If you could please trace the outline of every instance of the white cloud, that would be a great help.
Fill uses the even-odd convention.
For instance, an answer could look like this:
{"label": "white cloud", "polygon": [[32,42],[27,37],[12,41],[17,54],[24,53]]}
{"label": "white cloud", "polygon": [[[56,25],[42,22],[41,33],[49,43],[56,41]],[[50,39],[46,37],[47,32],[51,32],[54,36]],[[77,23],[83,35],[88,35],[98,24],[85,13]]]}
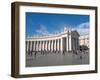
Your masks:
{"label": "white cloud", "polygon": [[90,25],[89,22],[84,22],[86,23],[82,23],[77,26],[77,27],[71,29],[73,30],[77,30],[78,31],[80,35],[89,34],[89,29]]}
{"label": "white cloud", "polygon": [[89,22],[86,22],[81,24],[77,27],[80,28],[89,28],[90,24],[89,26]]}
{"label": "white cloud", "polygon": [[[86,23],[82,23],[76,26],[77,27],[72,27],[71,25],[69,26],[68,24],[68,28],[72,30],[77,30],[81,36],[82,35],[89,34],[89,30],[90,26],[89,22],[84,22]],[[54,33],[51,33],[48,31],[46,26],[44,25],[40,25],[40,28],[36,30],[37,35],[52,35]],[[62,32],[64,29],[64,27],[61,27],[60,30],[56,31],[55,30],[55,34],[57,32]]]}
{"label": "white cloud", "polygon": [[36,33],[42,35],[46,35],[50,34],[49,31],[48,31],[46,26],[42,25],[40,25],[40,29],[38,29],[37,28]]}

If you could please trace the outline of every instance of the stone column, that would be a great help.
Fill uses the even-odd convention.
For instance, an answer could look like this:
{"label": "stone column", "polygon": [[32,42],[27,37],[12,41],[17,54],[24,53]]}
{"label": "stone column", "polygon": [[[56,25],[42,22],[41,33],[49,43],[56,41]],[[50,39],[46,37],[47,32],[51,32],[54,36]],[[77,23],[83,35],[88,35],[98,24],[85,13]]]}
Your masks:
{"label": "stone column", "polygon": [[60,49],[62,53],[63,50],[63,45],[62,45],[63,43],[63,39],[61,37],[60,42],[61,40],[60,45]]}
{"label": "stone column", "polygon": [[37,41],[34,41],[34,51],[36,51],[36,47]]}
{"label": "stone column", "polygon": [[74,37],[74,50],[76,50],[76,42]]}
{"label": "stone column", "polygon": [[27,53],[27,41],[25,41],[25,50]]}
{"label": "stone column", "polygon": [[36,51],[38,51],[38,42],[37,40],[36,47]]}
{"label": "stone column", "polygon": [[29,45],[29,41],[26,41],[26,52],[28,52]]}
{"label": "stone column", "polygon": [[32,51],[32,41],[30,41],[30,51]]}
{"label": "stone column", "polygon": [[47,41],[45,41],[45,52],[47,49]]}
{"label": "stone column", "polygon": [[40,51],[40,41],[38,41],[38,51]]}
{"label": "stone column", "polygon": [[54,50],[55,45],[54,47],[55,44],[55,40],[53,40],[53,52]]}
{"label": "stone column", "polygon": [[39,41],[37,41],[37,51],[39,51]]}
{"label": "stone column", "polygon": [[69,35],[68,33],[67,42],[67,51],[69,51]]}
{"label": "stone column", "polygon": [[49,51],[49,39],[47,42],[47,51]]}
{"label": "stone column", "polygon": [[29,51],[30,53],[31,45],[31,41],[29,41]]}
{"label": "stone column", "polygon": [[50,49],[52,52],[52,48],[53,44],[52,43],[53,43],[51,39],[51,43]]}
{"label": "stone column", "polygon": [[31,51],[33,51],[33,41],[31,41]]}
{"label": "stone column", "polygon": [[73,50],[75,50],[75,39],[73,37]]}
{"label": "stone column", "polygon": [[72,51],[74,46],[73,43],[73,36],[71,41],[72,45]]}
{"label": "stone column", "polygon": [[57,51],[59,51],[59,38],[57,41]]}
{"label": "stone column", "polygon": [[50,40],[50,53],[51,51],[52,47],[51,49],[52,45],[52,40]]}
{"label": "stone column", "polygon": [[73,50],[72,49],[71,38],[71,33],[69,36],[69,51]]}
{"label": "stone column", "polygon": [[56,38],[56,51],[58,51],[58,40]]}
{"label": "stone column", "polygon": [[78,49],[79,51],[79,39],[77,37],[77,41]]}
{"label": "stone column", "polygon": [[28,41],[28,53],[30,50],[30,41]]}
{"label": "stone column", "polygon": [[61,51],[61,39],[59,39],[59,51]]}
{"label": "stone column", "polygon": [[44,40],[42,46],[42,51],[44,51]]}
{"label": "stone column", "polygon": [[48,42],[48,51],[50,51],[50,39]]}
{"label": "stone column", "polygon": [[43,41],[41,41],[41,51],[43,51]]}
{"label": "stone column", "polygon": [[38,51],[40,51],[40,41],[38,41]]}
{"label": "stone column", "polygon": [[40,51],[42,51],[42,41],[40,41]]}
{"label": "stone column", "polygon": [[51,51],[53,51],[53,39],[51,42]]}
{"label": "stone column", "polygon": [[38,49],[39,43],[37,40],[37,47],[36,51],[38,51],[39,47]]}
{"label": "stone column", "polygon": [[38,47],[38,51],[40,51],[41,47],[40,41],[38,41],[39,43]]}
{"label": "stone column", "polygon": [[47,51],[49,51],[49,40],[47,40]]}
{"label": "stone column", "polygon": [[35,41],[35,52],[37,49],[37,41]]}
{"label": "stone column", "polygon": [[54,45],[54,51],[56,51],[56,39],[53,41],[55,42]]}
{"label": "stone column", "polygon": [[75,37],[76,49],[77,51],[77,41]]}
{"label": "stone column", "polygon": [[78,49],[77,38],[76,39],[76,51]]}
{"label": "stone column", "polygon": [[44,51],[46,51],[46,41],[44,41]]}
{"label": "stone column", "polygon": [[42,41],[40,41],[40,52],[42,49]]}
{"label": "stone column", "polygon": [[34,41],[32,41],[32,51],[34,51]]}
{"label": "stone column", "polygon": [[29,51],[31,51],[31,42],[30,40],[30,44],[29,47],[30,45]]}
{"label": "stone column", "polygon": [[67,34],[66,41],[66,51],[68,51],[68,36]]}
{"label": "stone column", "polygon": [[36,41],[34,41],[34,51],[36,51]]}

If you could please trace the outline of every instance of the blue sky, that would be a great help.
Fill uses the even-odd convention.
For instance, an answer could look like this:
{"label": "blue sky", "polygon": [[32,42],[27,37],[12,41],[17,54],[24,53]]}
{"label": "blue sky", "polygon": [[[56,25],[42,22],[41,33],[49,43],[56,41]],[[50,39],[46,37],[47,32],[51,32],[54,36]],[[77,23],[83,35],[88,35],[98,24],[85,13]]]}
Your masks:
{"label": "blue sky", "polygon": [[90,28],[89,23],[90,19],[89,21],[89,15],[83,15],[67,14],[58,14],[44,13],[40,13],[26,12],[26,36],[40,35],[51,34],[57,32],[62,32],[64,27],[66,26],[68,28],[72,30],[77,30],[79,33],[80,34],[82,35],[90,33],[89,32],[89,26]]}

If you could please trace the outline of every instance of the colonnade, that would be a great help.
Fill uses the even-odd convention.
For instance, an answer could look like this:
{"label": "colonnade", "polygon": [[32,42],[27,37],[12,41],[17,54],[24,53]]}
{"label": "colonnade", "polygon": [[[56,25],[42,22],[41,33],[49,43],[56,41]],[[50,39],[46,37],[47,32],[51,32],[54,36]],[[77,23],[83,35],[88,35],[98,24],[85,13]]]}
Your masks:
{"label": "colonnade", "polygon": [[72,42],[71,40],[72,44],[72,50],[79,50],[79,39],[75,38],[72,38]]}
{"label": "colonnade", "polygon": [[73,51],[77,51],[79,48],[79,35],[77,31],[69,31],[71,32],[67,31],[63,31],[65,32],[59,34],[58,36],[58,34],[55,36],[50,36],[36,37],[31,37],[26,39],[26,52],[30,53],[31,52],[60,52]]}
{"label": "colonnade", "polygon": [[65,37],[63,38],[56,39],[48,40],[26,40],[26,52],[32,52],[36,51],[37,52],[42,52],[40,51],[45,52],[56,52],[63,51],[67,51],[71,50],[71,41],[67,39],[69,38]]}
{"label": "colonnade", "polygon": [[49,52],[57,51],[61,51],[62,46],[61,48],[62,43],[61,45],[61,39],[56,39],[54,40],[50,40],[36,41],[26,41],[26,49],[27,53],[29,51],[51,51]]}

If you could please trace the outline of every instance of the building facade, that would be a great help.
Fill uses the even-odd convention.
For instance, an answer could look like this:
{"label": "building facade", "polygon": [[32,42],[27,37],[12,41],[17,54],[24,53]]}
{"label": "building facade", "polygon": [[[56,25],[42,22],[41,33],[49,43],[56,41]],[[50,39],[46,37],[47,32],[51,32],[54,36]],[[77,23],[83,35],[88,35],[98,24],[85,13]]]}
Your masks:
{"label": "building facade", "polygon": [[26,50],[27,52],[31,52],[34,51],[32,52],[37,51],[35,52],[39,51],[43,51],[42,52],[46,51],[49,52],[47,51],[52,52],[61,51],[62,52],[69,51],[78,50],[79,48],[79,35],[77,31],[73,31],[69,30],[65,27],[64,26],[64,31],[62,32],[51,35],[39,36],[27,37],[26,40]]}
{"label": "building facade", "polygon": [[79,41],[81,42],[79,42],[81,46],[83,45],[88,47],[89,49],[89,35],[83,35],[79,37]]}

